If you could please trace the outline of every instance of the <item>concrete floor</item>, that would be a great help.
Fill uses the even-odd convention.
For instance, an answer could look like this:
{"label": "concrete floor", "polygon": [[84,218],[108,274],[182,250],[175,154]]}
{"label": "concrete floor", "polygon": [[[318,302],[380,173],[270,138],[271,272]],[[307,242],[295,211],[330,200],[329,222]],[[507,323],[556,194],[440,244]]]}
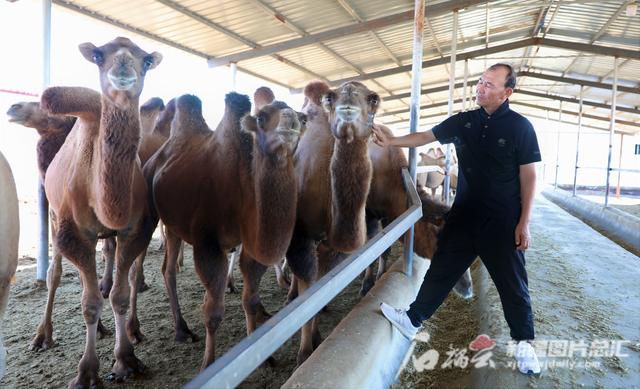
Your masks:
{"label": "concrete floor", "polygon": [[[621,388],[640,387],[640,288],[637,283],[640,278],[640,258],[627,251],[541,196],[537,196],[531,226],[533,245],[526,255],[530,290],[534,309],[537,341],[554,341],[554,350],[559,350],[568,343],[576,345],[583,341],[588,352],[595,350],[592,342],[600,340],[615,348],[616,341],[622,341],[621,357],[582,357],[578,352],[572,357],[540,358],[543,363],[556,366],[544,368],[541,377],[526,377],[506,366],[513,358],[507,355],[505,344],[510,340],[508,328],[503,318],[498,295],[490,280],[482,307],[483,317],[490,325],[484,325],[487,334],[498,341],[494,355],[497,369],[477,369],[471,375],[470,387],[494,388],[503,387],[592,387]],[[550,343],[541,348],[549,350]]]}

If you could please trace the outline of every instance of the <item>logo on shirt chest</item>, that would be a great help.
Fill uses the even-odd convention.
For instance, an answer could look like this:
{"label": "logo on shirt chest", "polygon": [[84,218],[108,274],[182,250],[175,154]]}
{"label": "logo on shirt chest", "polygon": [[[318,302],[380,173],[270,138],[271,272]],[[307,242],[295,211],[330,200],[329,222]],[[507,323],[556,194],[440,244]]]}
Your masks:
{"label": "logo on shirt chest", "polygon": [[503,138],[499,138],[497,141],[498,146],[501,147],[505,147],[507,143],[507,140]]}
{"label": "logo on shirt chest", "polygon": [[471,124],[472,123],[468,122],[463,126],[468,129],[471,128]]}

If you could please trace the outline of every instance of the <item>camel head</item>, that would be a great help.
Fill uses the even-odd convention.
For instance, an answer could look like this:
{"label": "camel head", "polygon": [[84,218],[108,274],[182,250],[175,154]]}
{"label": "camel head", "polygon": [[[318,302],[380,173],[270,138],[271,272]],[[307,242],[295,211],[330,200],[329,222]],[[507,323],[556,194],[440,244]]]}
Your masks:
{"label": "camel head", "polygon": [[437,240],[438,234],[445,222],[445,215],[451,208],[431,198],[427,193],[422,186],[418,186],[418,192],[421,200],[423,216],[415,225],[415,242],[414,251],[419,255],[426,258],[433,258],[437,245]]}
{"label": "camel head", "polygon": [[141,128],[144,133],[148,133],[152,132],[156,124],[156,121],[160,114],[165,108],[163,100],[157,97],[153,97],[143,104],[140,108],[140,114]]}
{"label": "camel head", "polygon": [[7,112],[9,118],[9,122],[16,123],[28,127],[33,127],[33,124],[41,122],[47,115],[41,110],[39,102],[19,102],[12,105]]}
{"label": "camel head", "polygon": [[97,65],[99,69],[102,93],[117,106],[123,108],[129,104],[131,100],[137,100],[143,88],[146,72],[156,67],[162,60],[162,56],[159,52],[148,53],[144,51],[127,38],[119,37],[99,48],[88,42],[79,45],[79,50],[87,60]]}
{"label": "camel head", "polygon": [[328,114],[332,133],[338,139],[344,139],[348,143],[357,138],[359,139],[368,138],[372,133],[371,128],[375,114],[379,106],[380,98],[378,94],[369,90],[364,84],[354,81],[350,81],[345,83],[335,90],[330,90],[322,97],[322,105]]}
{"label": "camel head", "polygon": [[282,101],[277,101],[271,89],[267,87],[260,87],[254,93],[254,116],[257,116],[262,109],[269,105],[278,108],[280,117],[275,132],[287,146],[290,152],[295,151],[300,137],[306,128],[307,118],[306,114],[295,111]]}
{"label": "camel head", "polygon": [[306,123],[306,116],[295,111],[282,102],[276,101],[260,108],[255,116],[247,115],[242,119],[242,130],[255,133],[260,150],[266,154],[274,156],[282,164],[286,163],[287,157],[292,156],[298,143],[299,137]]}

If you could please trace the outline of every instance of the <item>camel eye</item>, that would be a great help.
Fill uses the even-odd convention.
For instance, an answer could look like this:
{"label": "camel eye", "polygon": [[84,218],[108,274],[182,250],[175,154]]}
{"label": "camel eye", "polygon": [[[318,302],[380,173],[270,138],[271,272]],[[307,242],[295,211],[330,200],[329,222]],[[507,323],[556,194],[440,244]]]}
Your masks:
{"label": "camel eye", "polygon": [[92,58],[94,63],[99,66],[100,66],[103,64],[104,60],[103,54],[99,51],[94,51],[93,56]]}
{"label": "camel eye", "polygon": [[147,56],[144,58],[143,65],[144,69],[147,70],[153,65],[154,61],[153,57],[151,56]]}
{"label": "camel eye", "polygon": [[260,128],[263,128],[266,120],[265,117],[265,116],[263,113],[259,113],[257,117],[257,123]]}

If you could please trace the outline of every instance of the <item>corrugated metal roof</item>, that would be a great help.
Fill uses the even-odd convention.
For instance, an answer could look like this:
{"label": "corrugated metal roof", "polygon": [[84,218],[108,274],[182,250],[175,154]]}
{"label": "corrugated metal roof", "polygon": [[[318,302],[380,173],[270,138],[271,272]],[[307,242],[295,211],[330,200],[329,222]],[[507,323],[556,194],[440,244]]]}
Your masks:
{"label": "corrugated metal roof", "polygon": [[[413,2],[402,0],[227,0],[223,2],[200,0],[136,0],[134,7],[129,0],[53,0],[56,4],[139,30],[162,41],[208,58],[217,58],[283,43],[283,48],[264,55],[237,61],[240,68],[293,88],[300,88],[314,78],[334,81],[368,74],[411,64],[413,21],[405,15],[412,15]],[[487,2],[441,0],[428,2],[424,35],[424,61],[451,55],[453,9],[459,9],[458,54],[492,47],[533,37],[616,48],[640,52],[640,15],[627,16],[625,6],[635,1],[544,0],[503,0]],[[511,63],[518,70],[606,83],[611,83],[613,58],[598,52],[585,53],[569,47],[561,48],[544,45],[518,48],[469,59],[470,84],[474,82],[488,64],[499,61]],[[618,104],[638,110],[640,105],[640,56],[620,58],[618,73],[620,84],[636,88],[636,93],[619,93]],[[580,86],[528,76],[521,78],[519,88],[577,99]],[[411,79],[407,70],[365,82],[384,97],[409,92]],[[449,63],[422,69],[423,89],[448,84]],[[558,107],[558,102],[546,97],[519,96],[516,92],[512,100],[543,107]],[[603,103],[611,99],[611,90],[585,87],[585,98]],[[408,110],[407,99],[390,99],[381,106],[387,113]],[[446,102],[449,93],[445,90],[422,96],[422,105]],[[317,39],[314,35],[349,27],[349,33],[334,34],[328,38]],[[464,61],[458,61],[455,68],[456,81],[461,82],[464,75]],[[446,104],[422,110],[422,115],[430,115],[447,110]],[[640,114],[623,112],[619,117],[640,124]],[[384,120],[397,121],[408,116],[407,112],[380,117]],[[588,109],[605,118],[611,113],[602,108]],[[352,33],[355,28],[368,25],[374,19],[380,24]],[[625,132],[640,132],[640,127],[620,126]],[[385,23],[380,21],[391,17],[403,19]],[[455,94],[460,97],[462,92],[460,87]],[[307,39],[303,44],[296,44],[301,39]]]}

